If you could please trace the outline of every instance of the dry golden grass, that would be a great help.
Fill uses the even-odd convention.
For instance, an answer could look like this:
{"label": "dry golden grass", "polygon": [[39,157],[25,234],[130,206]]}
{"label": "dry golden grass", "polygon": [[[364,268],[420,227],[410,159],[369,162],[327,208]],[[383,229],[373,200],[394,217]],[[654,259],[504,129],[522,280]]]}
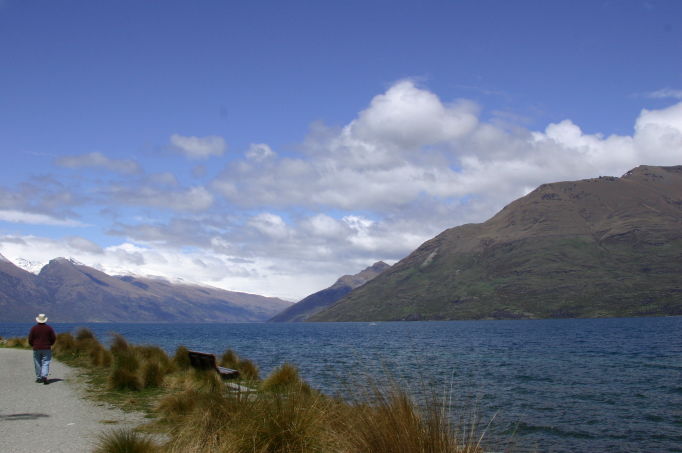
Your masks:
{"label": "dry golden grass", "polygon": [[[180,346],[172,359],[158,347],[130,345],[122,336],[115,335],[110,349],[106,349],[89,332],[79,331],[75,336],[60,334],[57,350],[61,356],[74,358],[75,364],[96,370],[108,389],[107,396],[118,395],[128,400],[150,398],[157,403],[147,404],[155,418],[153,429],[167,432],[169,441],[157,447],[146,439],[128,431],[115,431],[101,438],[96,451],[100,453],[115,453],[124,451],[188,453],[482,453],[477,429],[453,426],[453,418],[435,396],[419,406],[402,386],[391,382],[386,388],[371,382],[362,393],[353,388],[353,397],[350,402],[328,397],[314,390],[303,380],[294,366],[286,363],[277,368],[262,382],[257,381],[257,367],[228,349],[219,363],[240,370],[250,384],[260,384],[256,393],[233,393],[213,370],[197,371],[190,367],[186,348]],[[254,366],[256,378],[246,373],[248,362]]]}
{"label": "dry golden grass", "polygon": [[236,369],[240,359],[236,352],[231,349],[227,349],[222,355],[219,361],[219,365],[224,367]]}
{"label": "dry golden grass", "polygon": [[123,429],[118,429],[102,434],[99,438],[93,453],[156,453],[161,451],[149,437],[131,430]]}
{"label": "dry golden grass", "polygon": [[128,351],[129,345],[127,341],[124,337],[119,334],[112,334],[113,338],[110,348],[111,353],[115,355],[115,356],[121,353]]}
{"label": "dry golden grass", "polygon": [[184,346],[180,345],[176,350],[172,360],[175,365],[178,369],[185,370],[189,369],[191,365],[188,354],[188,349]]}
{"label": "dry golden grass", "polygon": [[27,337],[14,337],[6,340],[5,341],[5,347],[18,348],[29,348],[28,339]]}
{"label": "dry golden grass", "polygon": [[240,359],[236,369],[239,370],[241,378],[248,381],[257,381],[260,379],[260,375],[259,370],[256,364],[252,361],[248,359]]}
{"label": "dry golden grass", "polygon": [[288,363],[284,363],[279,367],[272,371],[268,377],[263,381],[260,388],[264,391],[278,393],[287,392],[292,390],[298,390],[309,393],[313,391],[306,382],[302,380],[296,367]]}
{"label": "dry golden grass", "polygon": [[91,330],[86,328],[80,328],[76,333],[75,338],[77,341],[88,340],[94,340],[95,336]]}
{"label": "dry golden grass", "polygon": [[451,416],[438,398],[434,395],[430,396],[422,407],[418,406],[404,388],[392,381],[385,389],[377,385],[372,385],[370,392],[353,403],[347,410],[347,414],[343,419],[343,427],[340,431],[346,433],[341,439],[344,452],[352,453],[483,453],[479,439],[475,437],[476,429],[462,429],[453,425]]}

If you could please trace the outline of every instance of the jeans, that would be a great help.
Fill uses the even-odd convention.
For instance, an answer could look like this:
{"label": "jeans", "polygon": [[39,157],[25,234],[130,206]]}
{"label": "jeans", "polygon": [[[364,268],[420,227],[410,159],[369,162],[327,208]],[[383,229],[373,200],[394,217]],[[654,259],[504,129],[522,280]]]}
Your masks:
{"label": "jeans", "polygon": [[51,349],[43,349],[41,350],[33,350],[33,354],[36,378],[47,378],[49,371],[49,367],[52,356]]}

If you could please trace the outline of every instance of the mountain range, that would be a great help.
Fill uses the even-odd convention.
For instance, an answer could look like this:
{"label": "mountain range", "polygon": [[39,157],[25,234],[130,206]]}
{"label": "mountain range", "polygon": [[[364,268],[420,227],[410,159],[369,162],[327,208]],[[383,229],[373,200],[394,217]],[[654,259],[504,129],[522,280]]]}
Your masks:
{"label": "mountain range", "polygon": [[546,184],[510,204],[485,223],[463,225],[449,229],[423,244],[411,254],[372,280],[354,290],[325,310],[310,316],[309,321],[449,320],[464,319],[513,319],[674,315],[682,315],[682,166],[664,167],[640,166],[619,177],[608,177]]}
{"label": "mountain range", "polygon": [[391,267],[382,261],[375,263],[371,266],[356,274],[352,275],[345,275],[341,277],[330,287],[310,295],[286,309],[269,320],[269,322],[301,322],[306,320],[311,316],[325,309],[349,293],[354,289],[368,282],[389,268]]}
{"label": "mountain range", "polygon": [[38,313],[47,313],[51,321],[60,322],[227,322],[264,321],[292,304],[284,300],[202,286],[172,283],[161,278],[144,278],[132,276],[112,276],[69,259],[57,258],[52,260],[36,275],[18,267],[0,254],[0,322],[31,322]]}

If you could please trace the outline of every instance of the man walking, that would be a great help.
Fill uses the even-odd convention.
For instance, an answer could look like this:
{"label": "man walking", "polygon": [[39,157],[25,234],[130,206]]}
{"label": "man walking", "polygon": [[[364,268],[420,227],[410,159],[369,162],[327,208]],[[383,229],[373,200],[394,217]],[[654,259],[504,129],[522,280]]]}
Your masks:
{"label": "man walking", "polygon": [[33,353],[36,377],[36,383],[48,384],[47,378],[49,371],[49,367],[52,355],[51,347],[56,342],[56,335],[52,327],[46,324],[48,317],[44,314],[39,314],[36,318],[37,324],[32,327],[29,333],[28,340],[33,349]]}

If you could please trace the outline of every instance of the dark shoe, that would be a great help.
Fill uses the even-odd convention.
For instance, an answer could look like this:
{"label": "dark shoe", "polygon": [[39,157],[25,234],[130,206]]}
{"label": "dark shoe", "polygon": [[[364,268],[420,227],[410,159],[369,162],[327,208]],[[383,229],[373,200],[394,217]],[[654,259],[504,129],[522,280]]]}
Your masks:
{"label": "dark shoe", "polygon": [[37,378],[36,378],[35,382],[38,383],[42,383],[43,381],[41,377]]}
{"label": "dark shoe", "polygon": [[42,377],[42,382],[44,385],[48,385],[49,383],[48,379],[46,378],[48,377],[44,377],[43,379]]}

